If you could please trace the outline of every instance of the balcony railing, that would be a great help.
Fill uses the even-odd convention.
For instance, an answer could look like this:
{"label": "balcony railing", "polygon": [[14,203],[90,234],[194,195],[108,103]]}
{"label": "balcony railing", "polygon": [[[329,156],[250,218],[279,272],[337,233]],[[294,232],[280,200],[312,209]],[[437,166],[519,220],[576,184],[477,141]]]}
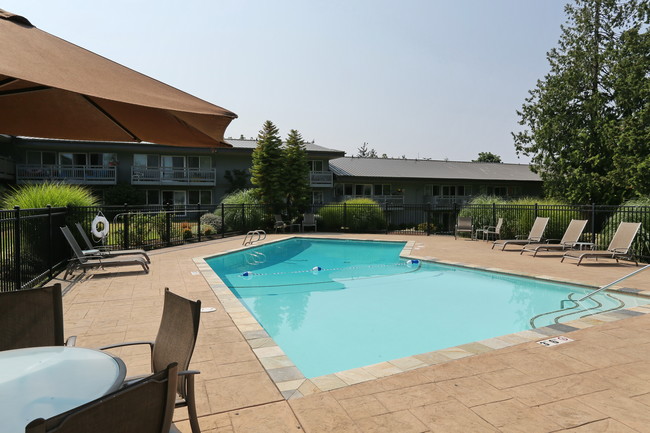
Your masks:
{"label": "balcony railing", "polygon": [[116,167],[110,166],[86,166],[64,165],[16,164],[16,181],[18,184],[31,183],[56,182],[63,182],[71,184],[104,185],[112,185],[116,184]]}
{"label": "balcony railing", "polygon": [[462,205],[467,204],[474,196],[462,196],[456,195],[454,196],[425,196],[425,203],[430,203],[435,206],[445,206]]}
{"label": "balcony railing", "polygon": [[180,168],[156,167],[132,167],[131,172],[131,180],[132,184],[145,185],[173,185],[212,186],[216,185],[216,169]]}
{"label": "balcony railing", "polygon": [[316,172],[318,171],[311,171],[310,174],[310,187],[333,187],[333,176],[332,172],[326,171]]}
{"label": "balcony railing", "polygon": [[6,179],[13,180],[15,177],[15,165],[14,161],[10,158],[2,156],[0,156],[0,179]]}

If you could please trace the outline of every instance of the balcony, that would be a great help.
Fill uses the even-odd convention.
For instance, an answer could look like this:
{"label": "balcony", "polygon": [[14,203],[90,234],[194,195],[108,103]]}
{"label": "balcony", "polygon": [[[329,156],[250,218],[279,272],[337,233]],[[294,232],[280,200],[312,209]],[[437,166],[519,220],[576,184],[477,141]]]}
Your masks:
{"label": "balcony", "polygon": [[70,184],[97,185],[116,185],[116,167],[110,166],[84,166],[62,165],[16,164],[16,181],[18,184],[33,183],[56,182],[64,182]]}
{"label": "balcony", "polygon": [[467,204],[474,196],[457,196],[425,196],[425,202],[430,203],[437,207],[450,207],[455,204],[461,206]]}
{"label": "balcony", "polygon": [[332,172],[326,171],[310,171],[310,187],[333,187],[333,176]]}
{"label": "balcony", "polygon": [[196,186],[212,186],[216,185],[216,169],[180,168],[158,167],[153,168],[151,167],[131,167],[131,183],[134,185],[173,185]]}
{"label": "balcony", "polygon": [[14,161],[10,158],[2,156],[0,156],[0,179],[11,180],[15,179],[15,165]]}

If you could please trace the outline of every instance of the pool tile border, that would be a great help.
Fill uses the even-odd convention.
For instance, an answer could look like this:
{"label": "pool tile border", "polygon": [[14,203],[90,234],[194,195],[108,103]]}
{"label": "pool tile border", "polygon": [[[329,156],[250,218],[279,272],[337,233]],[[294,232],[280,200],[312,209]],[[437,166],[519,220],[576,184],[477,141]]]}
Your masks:
{"label": "pool tile border", "polygon": [[[384,362],[309,379],[305,378],[300,371],[257,321],[254,317],[208,265],[205,259],[250,248],[250,245],[192,259],[226,312],[242,334],[271,379],[286,400],[295,399],[308,395],[332,390],[397,374],[424,367],[448,362],[524,343],[541,340],[608,322],[640,315],[650,314],[650,305],[639,306],[613,312],[603,313],[581,319],[501,336],[453,347]],[[516,274],[500,268],[483,268],[470,264],[443,260],[433,257],[420,257],[412,254],[416,248],[416,241],[407,241],[400,255],[402,257],[510,275],[521,276],[546,281],[559,281],[549,276],[526,274]],[[607,290],[644,297],[650,297],[650,292],[628,287],[615,286]],[[296,237],[289,236],[262,243],[266,245]],[[586,287],[590,287],[578,281],[561,281],[565,283]],[[365,239],[345,238],[353,240],[388,242],[383,239]]]}

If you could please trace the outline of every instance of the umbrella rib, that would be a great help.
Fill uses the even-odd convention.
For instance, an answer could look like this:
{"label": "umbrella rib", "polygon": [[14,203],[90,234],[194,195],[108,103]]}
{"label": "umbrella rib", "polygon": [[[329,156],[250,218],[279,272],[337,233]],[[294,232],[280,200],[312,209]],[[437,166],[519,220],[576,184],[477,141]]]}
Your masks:
{"label": "umbrella rib", "polygon": [[6,78],[8,79],[0,80],[0,87],[2,87],[13,82],[17,81],[17,79],[15,78]]}
{"label": "umbrella rib", "polygon": [[[5,96],[26,93],[39,91],[51,89],[51,87],[45,86],[33,86],[33,87],[18,89],[4,91],[0,91],[0,96]],[[10,83],[3,82],[1,84],[0,82],[0,87]]]}
{"label": "umbrella rib", "polygon": [[86,95],[81,95],[82,97],[99,111],[115,124],[115,125],[121,129],[130,136],[131,136],[134,141],[142,141],[127,128],[114,118],[114,117]]}

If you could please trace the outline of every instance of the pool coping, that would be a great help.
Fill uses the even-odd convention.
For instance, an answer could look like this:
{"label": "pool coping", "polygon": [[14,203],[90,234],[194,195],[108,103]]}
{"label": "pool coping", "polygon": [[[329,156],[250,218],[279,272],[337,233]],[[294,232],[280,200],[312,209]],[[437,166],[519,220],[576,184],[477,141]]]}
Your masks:
{"label": "pool coping", "polygon": [[[650,314],[650,305],[632,307],[612,312],[607,312],[559,324],[519,332],[416,355],[406,357],[308,379],[301,372],[262,327],[255,318],[204,260],[214,257],[251,248],[251,244],[217,253],[193,258],[194,263],[229,316],[242,334],[261,364],[286,400],[293,399],[320,392],[328,391],[417,369],[524,343],[543,340],[600,324],[639,315]],[[556,282],[590,288],[597,288],[578,281],[562,280],[543,275],[521,274],[499,268],[485,268],[470,264],[414,255],[416,241],[407,241],[399,256],[400,257],[467,268],[552,282]],[[650,292],[628,287],[614,286],[606,290],[637,296],[650,298]],[[257,245],[266,245],[299,237],[297,236],[286,236]],[[369,242],[405,242],[380,239],[367,239],[345,238],[351,240],[359,240]]]}

